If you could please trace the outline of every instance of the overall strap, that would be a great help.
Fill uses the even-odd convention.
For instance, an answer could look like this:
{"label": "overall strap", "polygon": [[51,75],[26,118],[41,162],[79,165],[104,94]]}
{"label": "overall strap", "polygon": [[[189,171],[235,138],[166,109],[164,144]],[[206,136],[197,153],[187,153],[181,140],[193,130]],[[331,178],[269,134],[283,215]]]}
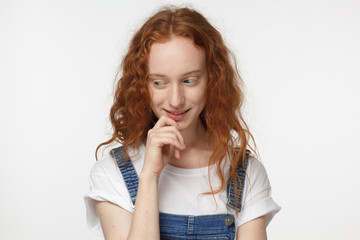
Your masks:
{"label": "overall strap", "polygon": [[130,158],[126,160],[126,155],[122,146],[120,146],[120,147],[112,149],[110,152],[111,156],[115,159],[118,165],[123,177],[130,195],[133,205],[135,205],[138,187],[139,182],[138,175],[134,167]]}
{"label": "overall strap", "polygon": [[233,180],[233,177],[231,177],[229,182],[227,186],[227,206],[235,209],[239,211],[240,213],[242,206],[242,200],[243,192],[245,184],[246,171],[248,163],[248,156],[250,155],[250,151],[248,149],[246,152],[246,157],[244,162],[239,165],[236,169],[237,177],[236,176],[237,188],[236,186],[237,190],[236,192],[238,197],[237,205],[235,205],[235,188]]}

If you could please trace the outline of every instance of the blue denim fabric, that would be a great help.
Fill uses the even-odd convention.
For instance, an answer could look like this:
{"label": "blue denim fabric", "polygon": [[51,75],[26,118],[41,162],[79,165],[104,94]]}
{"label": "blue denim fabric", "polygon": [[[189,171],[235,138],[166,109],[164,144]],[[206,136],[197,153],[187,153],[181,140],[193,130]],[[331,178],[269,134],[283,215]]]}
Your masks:
{"label": "blue denim fabric", "polygon": [[122,147],[111,149],[110,153],[112,156],[116,161],[122,174],[128,190],[132,201],[133,205],[135,205],[139,181],[137,173],[130,159],[126,162],[126,156],[124,152]]}
{"label": "blue denim fabric", "polygon": [[[234,216],[227,214],[209,215],[195,216],[179,215],[160,213],[160,231],[161,239],[165,240],[176,239],[185,239],[189,240],[202,239],[222,239],[231,240],[235,238],[235,229]],[[231,217],[231,225],[227,227],[225,219]]]}
{"label": "blue denim fabric", "polygon": [[236,180],[237,184],[237,190],[236,195],[238,195],[238,202],[236,206],[235,201],[235,190],[233,179],[231,176],[229,184],[227,186],[227,205],[239,211],[241,211],[242,205],[241,201],[243,193],[243,188],[245,184],[246,169],[248,164],[248,158],[246,158],[244,162],[239,166],[238,166],[236,170],[237,174]]}
{"label": "blue denim fabric", "polygon": [[[235,237],[235,221],[234,216],[229,214],[207,215],[198,216],[186,215],[178,215],[163,213],[159,213],[160,225],[160,231],[161,239],[165,240],[176,239],[184,239],[188,240],[199,239],[216,239],[233,240]],[[133,204],[135,204],[139,181],[137,173],[130,159],[126,162],[126,156],[122,147],[118,147],[110,151],[110,153],[117,163],[125,181],[127,187]],[[248,159],[237,168],[237,182],[238,204],[237,209],[241,211],[241,202],[245,180],[246,170]],[[234,185],[231,181],[227,186],[227,205],[235,209],[235,196]]]}

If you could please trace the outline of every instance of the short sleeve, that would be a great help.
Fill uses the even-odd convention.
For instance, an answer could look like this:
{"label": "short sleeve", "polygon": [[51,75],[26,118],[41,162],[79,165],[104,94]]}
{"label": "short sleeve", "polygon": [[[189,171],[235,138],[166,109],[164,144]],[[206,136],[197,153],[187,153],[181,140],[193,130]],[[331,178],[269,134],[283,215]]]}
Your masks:
{"label": "short sleeve", "polygon": [[107,201],[119,206],[124,209],[132,213],[134,209],[128,192],[121,174],[117,166],[114,162],[110,156],[109,156],[97,162],[93,167],[90,174],[90,188],[89,192],[84,195],[84,199],[86,208],[86,217],[88,226],[91,231],[99,236],[103,236],[102,230],[99,217],[95,208],[95,201]]}
{"label": "short sleeve", "polygon": [[261,162],[254,158],[250,158],[246,176],[246,180],[244,188],[244,192],[242,202],[242,209],[238,216],[237,227],[243,224],[262,216],[266,216],[266,225],[268,225],[274,215],[280,211],[281,207],[276,204],[272,198],[271,193],[271,186],[265,169]]}

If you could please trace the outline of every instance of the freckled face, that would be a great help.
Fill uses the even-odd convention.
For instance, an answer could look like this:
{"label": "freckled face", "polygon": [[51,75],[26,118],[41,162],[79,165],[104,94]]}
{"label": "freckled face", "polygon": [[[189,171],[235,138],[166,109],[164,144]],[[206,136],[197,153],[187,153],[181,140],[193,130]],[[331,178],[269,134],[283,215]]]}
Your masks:
{"label": "freckled face", "polygon": [[203,109],[206,103],[206,91],[207,81],[206,60],[204,52],[199,48],[194,45],[191,39],[182,37],[173,37],[165,42],[159,42],[153,43],[150,49],[148,64],[149,72],[149,79],[148,86],[151,98],[151,108],[155,115],[159,118],[164,115],[169,117],[178,122],[182,130],[190,128],[194,130],[201,124],[199,116]]}

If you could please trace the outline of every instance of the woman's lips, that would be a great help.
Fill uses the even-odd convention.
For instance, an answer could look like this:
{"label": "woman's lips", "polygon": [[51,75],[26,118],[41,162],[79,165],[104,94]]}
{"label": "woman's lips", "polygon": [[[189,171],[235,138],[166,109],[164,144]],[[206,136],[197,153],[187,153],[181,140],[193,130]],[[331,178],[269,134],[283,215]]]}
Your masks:
{"label": "woman's lips", "polygon": [[176,111],[171,111],[165,110],[167,114],[168,117],[176,121],[180,121],[185,118],[185,117],[187,113],[190,109],[186,109],[188,110]]}

